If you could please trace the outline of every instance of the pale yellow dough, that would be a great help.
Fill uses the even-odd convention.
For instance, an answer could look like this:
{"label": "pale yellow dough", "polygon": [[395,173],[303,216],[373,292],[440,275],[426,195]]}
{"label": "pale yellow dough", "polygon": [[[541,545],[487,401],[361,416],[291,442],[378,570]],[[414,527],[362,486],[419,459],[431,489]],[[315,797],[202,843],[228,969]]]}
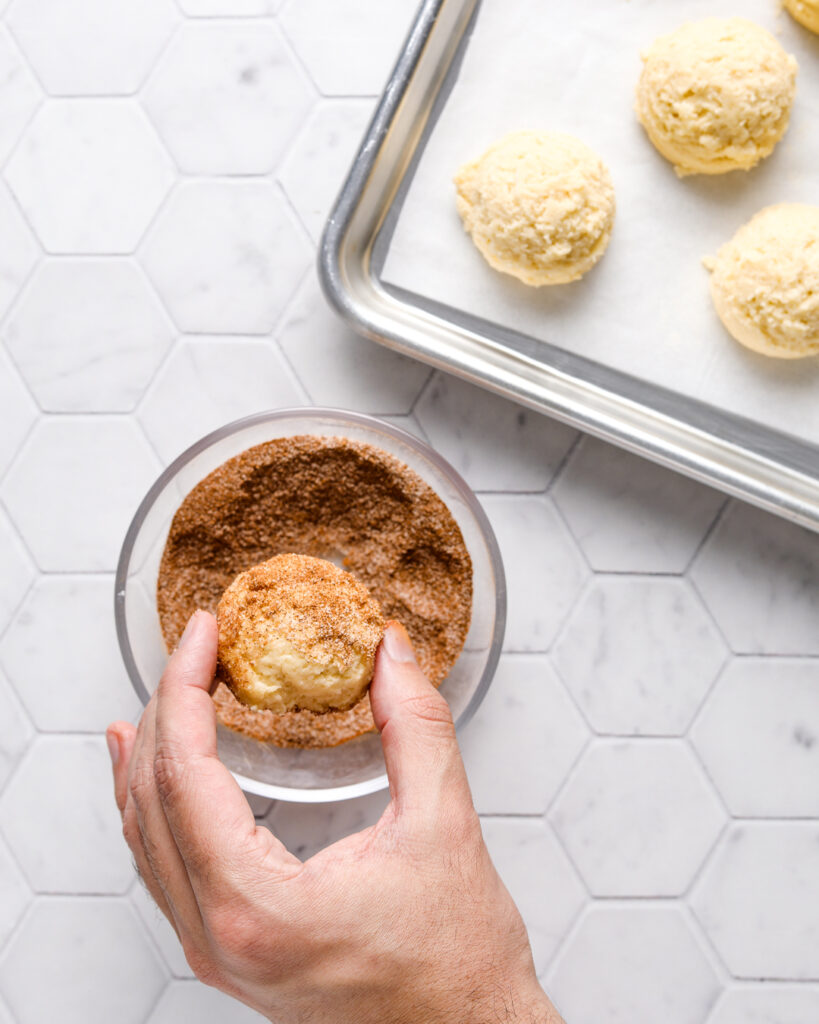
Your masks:
{"label": "pale yellow dough", "polygon": [[763,209],[711,258],[704,261],[711,272],[711,293],[718,315],[727,329],[737,341],[755,351],[771,357],[790,359],[819,354],[819,207],[802,204],[779,204]]}
{"label": "pale yellow dough", "polygon": [[812,32],[819,34],[819,0],[785,0],[784,5],[791,15],[801,24]]}
{"label": "pale yellow dough", "polygon": [[683,25],[675,31],[658,38],[643,55],[643,68],[637,90],[636,112],[652,143],[674,166],[678,174],[719,174],[738,169],[750,169],[771,153],[786,131],[796,88],[797,63],[767,30],[744,18],[709,18]]}
{"label": "pale yellow dough", "polygon": [[364,696],[373,674],[375,654],[385,628],[379,605],[359,580],[326,560],[299,554],[281,554],[240,574],[222,595],[217,612],[219,626],[218,675],[244,704],[278,713],[299,709],[320,713],[351,708]]}
{"label": "pale yellow dough", "polygon": [[608,169],[594,151],[573,136],[557,133],[523,131],[507,135],[494,144],[477,160],[462,166],[455,176],[457,210],[479,251],[493,268],[533,286],[561,284],[577,280],[597,263],[608,245],[615,216],[614,189]]}

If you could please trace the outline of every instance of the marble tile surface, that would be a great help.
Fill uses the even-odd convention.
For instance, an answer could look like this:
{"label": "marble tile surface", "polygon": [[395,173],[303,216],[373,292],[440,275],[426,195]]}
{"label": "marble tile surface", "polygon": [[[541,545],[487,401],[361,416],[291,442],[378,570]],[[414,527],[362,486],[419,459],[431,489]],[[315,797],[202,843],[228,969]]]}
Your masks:
{"label": "marble tile surface", "polygon": [[242,175],[263,174],[272,170],[311,107],[314,92],[277,27],[270,24],[212,24],[204,22],[187,24],[172,41],[143,93],[143,103],[179,168],[185,173],[207,175]]}
{"label": "marble tile surface", "polygon": [[[564,425],[449,375],[436,373],[418,402],[416,413],[432,443],[455,467],[476,491],[543,491],[578,437],[577,432]],[[506,456],[511,450],[516,453],[514,460]]]}
{"label": "marble tile surface", "polygon": [[504,562],[508,592],[508,615],[504,646],[511,651],[547,651],[583,587],[588,571],[564,525],[548,499],[540,497],[513,497],[509,495],[483,495],[481,501],[495,532]]}
{"label": "marble tile surface", "polygon": [[482,821],[483,833],[491,855],[501,877],[517,904],[529,932],[535,963],[539,976],[544,974],[548,964],[583,906],[586,898],[584,889],[564,852],[545,823],[539,820],[488,818]]}
{"label": "marble tile surface", "polygon": [[301,287],[278,332],[279,342],[288,360],[306,389],[313,404],[344,407],[365,413],[410,412],[420,389],[431,374],[427,367],[356,335],[330,310],[314,275],[310,275]]}
{"label": "marble tile surface", "polygon": [[[44,571],[112,571],[115,567],[122,538],[140,500],[157,474],[158,463],[136,421],[112,417],[41,418],[0,486],[0,495],[40,567]],[[60,493],[60,503],[49,501],[44,481],[52,493]]]}
{"label": "marble tile surface", "polygon": [[5,313],[35,265],[40,251],[33,235],[22,216],[10,191],[4,184],[0,183],[0,235],[5,241],[0,253],[0,315]]}
{"label": "marble tile surface", "polygon": [[710,1020],[710,1024],[800,1024],[819,1019],[819,988],[811,986],[756,985],[736,988],[726,993],[719,1003]]}
{"label": "marble tile surface", "polygon": [[[36,727],[45,732],[101,732],[115,719],[131,720],[139,712],[141,705],[131,690],[117,643],[110,612],[114,583],[111,575],[42,576],[31,589],[0,644],[0,662]],[[43,645],[43,636],[49,637],[49,644]],[[93,631],[88,623],[99,623]],[[60,656],[55,659],[54,650],[60,650]]]}
{"label": "marble tile surface", "polygon": [[121,834],[121,821],[112,800],[112,784],[105,740],[98,736],[49,736],[38,738],[25,756],[0,797],[0,828],[33,889],[42,893],[116,894],[126,892],[133,880],[132,861]]}
{"label": "marble tile surface", "polygon": [[157,452],[166,463],[204,435],[228,422],[261,411],[305,404],[303,392],[278,348],[268,338],[240,337],[194,337],[181,339],[147,391],[138,411],[138,417]]}
{"label": "marble tile surface", "polygon": [[685,892],[726,822],[726,815],[692,753],[681,742],[661,740],[654,742],[598,741],[588,748],[550,811],[549,818],[593,896],[676,897]]}
{"label": "marble tile surface", "polygon": [[682,573],[726,500],[722,495],[694,481],[587,436],[574,452],[553,493],[553,497],[592,567],[600,572]]}
{"label": "marble tile surface", "polygon": [[34,734],[34,729],[10,683],[0,671],[0,793],[32,739]]}
{"label": "marble tile surface", "polygon": [[[0,1024],[155,1024],[260,1019],[194,980],[173,931],[136,879],[119,831],[101,730],[110,720],[139,710],[117,652],[112,622],[113,570],[128,521],[162,466],[210,429],[262,409],[316,402],[373,413],[428,439],[475,486],[499,536],[510,594],[505,650],[485,703],[461,736],[474,798],[493,855],[529,926],[540,974],[571,1024],[815,1024],[819,1017],[819,835],[819,543],[816,536],[472,387],[354,335],[326,306],[314,267],[322,228],[418,4],[410,0],[0,0],[0,954]],[[382,792],[357,801],[310,806],[250,799],[256,819],[302,858],[377,820],[388,800]]]}
{"label": "marble tile surface", "polygon": [[819,631],[815,628],[819,609],[819,549],[815,534],[747,505],[734,503],[699,555],[692,569],[692,578],[735,652],[753,654],[819,654]]}
{"label": "marble tile surface", "polygon": [[0,839],[0,949],[4,946],[20,920],[33,897],[28,884],[6,844]]}
{"label": "marble tile surface", "polygon": [[49,101],[39,109],[5,168],[5,178],[46,251],[63,254],[128,253],[134,250],[173,182],[173,165],[142,110],[131,100],[65,99]]}
{"label": "marble tile surface", "polygon": [[677,907],[658,905],[610,905],[600,904],[589,911],[572,934],[547,978],[548,987],[559,1010],[570,1024],[626,1024],[633,1021],[669,1024],[703,1024],[720,992],[719,978],[683,913]]}
{"label": "marble tile surface", "polygon": [[216,17],[220,16],[241,17],[253,17],[274,14],[281,4],[281,0],[178,0],[179,5],[183,12],[192,17]]}
{"label": "marble tile surface", "polygon": [[0,957],[0,985],[18,1024],[39,1024],[58,1020],[63,1024],[87,1024],[91,1021],[117,1021],[121,1024],[143,1024],[166,983],[166,975],[132,908],[122,899],[59,897],[38,900]]}
{"label": "marble tile surface", "polygon": [[684,733],[727,656],[723,642],[693,590],[683,579],[628,576],[599,576],[581,597],[556,645],[553,656],[556,667],[595,730],[605,734],[634,735],[678,735]]}
{"label": "marble tile surface", "polygon": [[476,808],[485,814],[543,814],[590,736],[587,728],[545,655],[505,654],[501,659],[490,690],[472,721],[463,732],[461,744]]}
{"label": "marble tile surface", "polygon": [[323,95],[376,95],[381,91],[394,64],[398,50],[408,32],[415,9],[407,0],[336,0],[329,6],[321,0],[289,0],[282,8],[280,15],[285,31]]}
{"label": "marble tile surface", "polygon": [[267,334],[275,323],[309,265],[310,253],[301,228],[296,224],[279,190],[267,181],[200,181],[185,183],[177,189],[154,226],[140,253],[143,264],[180,330],[190,332]]}
{"label": "marble tile surface", "polygon": [[147,1019],[147,1024],[227,1024],[260,1024],[267,1019],[248,1007],[213,989],[207,987],[196,981],[173,981],[166,988],[156,1006]]}
{"label": "marble tile surface", "polygon": [[0,163],[4,162],[18,141],[23,130],[41,101],[42,92],[28,64],[16,45],[11,35],[4,27],[0,25],[0,72],[2,76],[2,88],[0,88]]}
{"label": "marble tile surface", "polygon": [[23,440],[33,425],[37,417],[37,408],[18,371],[4,350],[0,346],[0,406],[3,410],[3,428],[0,432],[0,478],[16,454]]}
{"label": "marble tile surface", "polygon": [[96,259],[51,259],[40,264],[5,325],[6,346],[40,407],[47,412],[127,412],[134,408],[174,338],[174,327],[141,269],[134,262]]}
{"label": "marble tile surface", "polygon": [[50,94],[70,96],[131,94],[138,89],[179,20],[179,14],[172,0],[84,0],[14,0],[7,14],[7,21],[42,83]]}
{"label": "marble tile surface", "polygon": [[692,739],[705,766],[732,812],[741,817],[819,817],[819,673],[813,659],[783,659],[743,658],[734,660],[723,674],[692,731]]}
{"label": "marble tile surface", "polygon": [[25,548],[6,515],[0,510],[0,561],[4,567],[0,576],[0,631],[6,628],[12,616],[35,577],[35,569]]}
{"label": "marble tile surface", "polygon": [[806,980],[819,980],[819,944],[816,940],[817,920],[815,909],[819,902],[819,824],[815,821],[794,822],[736,822],[723,837],[714,856],[692,893],[692,907],[731,973],[737,977]]}
{"label": "marble tile surface", "polygon": [[329,212],[346,176],[373,112],[374,102],[369,98],[353,99],[323,99],[313,110],[297,137],[290,146],[278,173],[278,178],[295,210],[315,242],[319,241]]}

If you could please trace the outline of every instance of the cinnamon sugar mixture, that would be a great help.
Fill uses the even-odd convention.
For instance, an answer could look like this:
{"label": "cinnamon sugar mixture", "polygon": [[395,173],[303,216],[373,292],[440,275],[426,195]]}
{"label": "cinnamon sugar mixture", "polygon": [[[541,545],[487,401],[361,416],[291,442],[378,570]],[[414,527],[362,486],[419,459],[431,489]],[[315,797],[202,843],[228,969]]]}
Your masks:
{"label": "cinnamon sugar mixture", "polygon": [[[199,607],[214,612],[222,594],[239,573],[277,554],[295,552],[338,561],[367,586],[386,616],[402,622],[412,638],[420,664],[436,686],[443,681],[461,651],[469,627],[472,598],[472,564],[458,526],[444,503],[414,471],[380,448],[341,438],[306,435],[274,440],[252,448],[224,463],[196,486],[185,499],[174,517],[161,561],[157,589],[158,611],[167,649],[173,650],[190,615]],[[244,706],[220,682],[213,696],[221,722],[254,738],[283,746],[320,747],[337,745],[374,727],[367,695],[352,710],[318,715],[303,711],[277,715]]]}

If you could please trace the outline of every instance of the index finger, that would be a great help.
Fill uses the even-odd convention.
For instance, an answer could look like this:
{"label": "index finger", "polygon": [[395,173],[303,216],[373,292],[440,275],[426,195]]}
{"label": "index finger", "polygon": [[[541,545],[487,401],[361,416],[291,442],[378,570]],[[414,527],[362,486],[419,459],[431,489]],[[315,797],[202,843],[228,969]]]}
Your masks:
{"label": "index finger", "polygon": [[[200,611],[193,615],[177,648],[168,663],[157,692],[155,773],[158,790],[169,826],[195,886],[218,885],[219,868],[235,864],[241,850],[247,850],[257,837],[255,818],[237,782],[218,758],[215,709],[209,693],[215,673],[218,634],[216,620],[212,615]],[[271,840],[284,863],[298,863],[272,835]]]}

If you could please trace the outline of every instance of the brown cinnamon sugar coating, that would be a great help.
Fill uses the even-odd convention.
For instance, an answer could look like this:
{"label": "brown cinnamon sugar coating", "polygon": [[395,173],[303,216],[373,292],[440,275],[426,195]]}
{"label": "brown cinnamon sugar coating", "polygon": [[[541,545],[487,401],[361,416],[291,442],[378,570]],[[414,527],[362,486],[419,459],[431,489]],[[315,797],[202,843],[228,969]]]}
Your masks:
{"label": "brown cinnamon sugar coating", "polygon": [[[293,552],[339,561],[363,583],[379,603],[385,617],[399,620],[411,635],[422,669],[439,686],[460,654],[469,626],[472,598],[472,564],[457,524],[441,499],[406,465],[375,446],[339,438],[307,435],[274,440],[250,449],[220,466],[191,491],[174,516],[160,567],[157,590],[158,609],[165,643],[172,650],[196,607],[215,612],[220,596],[239,573],[278,554]],[[213,695],[220,721],[255,738],[285,746],[315,747],[336,745],[373,728],[368,696],[350,710],[319,715],[303,711],[279,715],[242,706],[222,683]]]}

